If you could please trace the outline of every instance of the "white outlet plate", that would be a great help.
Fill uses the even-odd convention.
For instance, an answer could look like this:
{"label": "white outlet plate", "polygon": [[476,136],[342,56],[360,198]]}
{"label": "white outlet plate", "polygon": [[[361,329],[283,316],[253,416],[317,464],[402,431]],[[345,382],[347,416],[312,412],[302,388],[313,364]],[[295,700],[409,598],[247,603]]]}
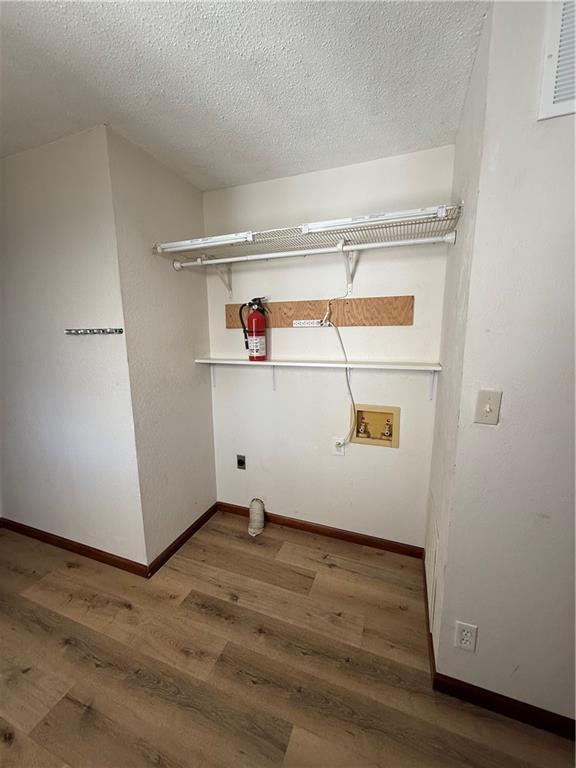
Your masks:
{"label": "white outlet plate", "polygon": [[476,651],[478,627],[475,625],[462,622],[456,620],[455,631],[454,645],[459,648],[473,653]]}
{"label": "white outlet plate", "polygon": [[502,391],[488,390],[480,390],[478,394],[474,422],[489,425],[497,425],[499,422],[499,418],[502,395]]}
{"label": "white outlet plate", "polygon": [[321,319],[315,319],[311,320],[293,320],[293,328],[300,327],[321,327],[322,323]]}
{"label": "white outlet plate", "polygon": [[341,437],[332,437],[332,455],[339,456],[345,456],[345,439]]}

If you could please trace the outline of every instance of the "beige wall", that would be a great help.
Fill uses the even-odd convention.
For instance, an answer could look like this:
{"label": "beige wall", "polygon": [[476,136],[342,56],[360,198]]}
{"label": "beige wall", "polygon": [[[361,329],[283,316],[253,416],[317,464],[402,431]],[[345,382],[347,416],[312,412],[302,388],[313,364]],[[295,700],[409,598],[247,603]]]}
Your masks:
{"label": "beige wall", "polygon": [[104,128],[98,128],[3,160],[3,237],[2,323],[4,332],[2,393],[4,420],[2,433],[4,515],[8,518],[144,563],[146,557],[140,502],[125,336],[65,337],[65,327],[124,327],[124,317],[120,291],[114,222]]}
{"label": "beige wall", "polygon": [[[420,373],[352,371],[352,385],[357,402],[400,406],[403,412],[399,450],[355,445],[347,446],[345,458],[331,455],[331,439],[347,433],[350,408],[343,371],[332,370],[278,369],[274,391],[270,369],[217,368],[213,396],[218,496],[220,500],[247,506],[254,495],[262,497],[272,512],[423,546],[435,402],[430,400],[430,374]],[[330,218],[438,204],[451,199],[453,147],[442,148],[325,171],[204,193],[205,234],[283,226]],[[342,334],[350,359],[438,360],[447,246],[435,245],[362,253],[355,280],[354,296],[415,295],[415,323],[412,327],[344,328]],[[330,256],[235,266],[233,273],[233,302],[264,294],[271,300],[327,299],[345,292],[345,272],[340,258]],[[270,335],[272,357],[340,359],[341,352],[333,329],[272,329]],[[208,276],[211,352],[213,356],[244,356],[241,332],[225,330],[224,306],[229,300],[224,287],[215,274]],[[236,470],[236,453],[247,455],[247,471]]]}
{"label": "beige wall", "polygon": [[194,364],[195,357],[205,355],[209,347],[207,312],[206,279],[203,272],[174,272],[170,261],[152,254],[152,244],[202,235],[202,205],[200,193],[149,155],[108,130],[108,143],[130,377],[147,554],[149,562],[216,501],[211,398],[209,371]]}
{"label": "beige wall", "polygon": [[[442,612],[436,627],[437,666],[441,672],[546,709],[573,717],[574,645],[574,187],[574,116],[537,122],[546,5],[541,3],[495,3],[488,58],[487,95],[466,331],[458,435]],[[479,388],[503,389],[501,421],[497,428],[472,423],[476,395]],[[479,625],[477,653],[465,653],[454,646],[454,622],[458,619]]]}
{"label": "beige wall", "polygon": [[[2,165],[4,175],[2,412],[8,415],[2,429],[3,501],[5,517],[141,562],[149,562],[216,501],[210,393],[208,372],[193,365],[194,357],[209,350],[205,275],[173,272],[170,262],[151,254],[152,243],[202,233],[201,193],[140,150],[102,127],[6,159]],[[126,327],[124,336],[65,337],[64,327]]]}
{"label": "beige wall", "polygon": [[442,331],[441,358],[444,370],[439,378],[431,471],[426,542],[426,567],[431,628],[435,647],[437,652],[450,520],[452,511],[462,380],[468,309],[468,299],[472,257],[475,241],[480,172],[483,154],[484,126],[491,20],[489,15],[484,24],[474,67],[468,89],[456,142],[452,200],[463,202],[463,213],[458,226],[457,239],[447,262]]}

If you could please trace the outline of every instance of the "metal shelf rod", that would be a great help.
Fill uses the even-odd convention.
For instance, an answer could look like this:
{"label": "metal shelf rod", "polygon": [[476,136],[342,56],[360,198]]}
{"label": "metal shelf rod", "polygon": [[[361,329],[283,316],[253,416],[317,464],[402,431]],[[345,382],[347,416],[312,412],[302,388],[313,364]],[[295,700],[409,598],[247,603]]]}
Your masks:
{"label": "metal shelf rod", "polygon": [[293,250],[289,251],[211,259],[203,257],[187,261],[181,261],[175,260],[173,263],[174,269],[179,270],[187,268],[260,261],[266,261],[275,259],[314,256],[325,254],[354,252],[404,246],[422,245],[442,243],[451,244],[455,242],[456,233],[452,232],[441,236],[360,244],[338,245],[322,248]]}

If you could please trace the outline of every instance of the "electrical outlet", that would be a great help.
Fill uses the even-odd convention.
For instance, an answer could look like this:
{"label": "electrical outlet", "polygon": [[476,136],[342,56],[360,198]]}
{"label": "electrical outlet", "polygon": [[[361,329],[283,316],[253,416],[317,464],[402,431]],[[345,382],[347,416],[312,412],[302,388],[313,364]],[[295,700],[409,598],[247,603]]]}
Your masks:
{"label": "electrical outlet", "polygon": [[345,438],[339,437],[332,437],[332,454],[338,456],[345,456]]}
{"label": "electrical outlet", "polygon": [[243,455],[237,454],[236,458],[237,464],[237,468],[243,470],[247,469],[246,468],[246,459],[245,455]]}
{"label": "electrical outlet", "polygon": [[321,327],[323,321],[319,319],[313,319],[311,320],[293,320],[293,328],[300,327]]}
{"label": "electrical outlet", "polygon": [[454,643],[456,647],[473,653],[476,651],[478,627],[475,625],[462,622],[456,620],[455,629],[455,638]]}

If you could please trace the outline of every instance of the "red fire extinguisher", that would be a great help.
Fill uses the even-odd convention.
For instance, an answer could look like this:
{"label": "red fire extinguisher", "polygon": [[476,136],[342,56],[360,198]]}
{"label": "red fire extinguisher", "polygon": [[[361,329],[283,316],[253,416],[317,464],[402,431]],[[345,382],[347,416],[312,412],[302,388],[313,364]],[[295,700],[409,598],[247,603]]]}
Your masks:
{"label": "red fire extinguisher", "polygon": [[[245,347],[249,352],[249,360],[254,361],[264,361],[267,359],[266,340],[266,316],[267,310],[264,305],[265,297],[256,297],[241,306],[239,310],[239,316],[243,331]],[[250,308],[246,324],[244,320],[243,312],[246,307]]]}

